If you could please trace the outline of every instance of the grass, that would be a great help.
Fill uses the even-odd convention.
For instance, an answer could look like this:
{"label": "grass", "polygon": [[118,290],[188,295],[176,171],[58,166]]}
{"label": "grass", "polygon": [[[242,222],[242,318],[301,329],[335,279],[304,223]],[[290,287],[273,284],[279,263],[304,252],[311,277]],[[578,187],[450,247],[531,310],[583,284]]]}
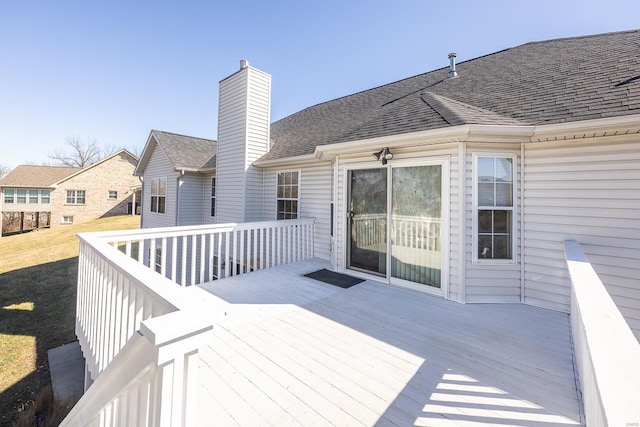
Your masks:
{"label": "grass", "polygon": [[0,426],[10,425],[16,421],[19,413],[33,411],[40,394],[50,388],[50,380],[46,350],[77,340],[74,333],[78,252],[79,244],[76,234],[83,232],[139,228],[140,216],[115,216],[75,225],[38,230],[29,233],[0,238]]}

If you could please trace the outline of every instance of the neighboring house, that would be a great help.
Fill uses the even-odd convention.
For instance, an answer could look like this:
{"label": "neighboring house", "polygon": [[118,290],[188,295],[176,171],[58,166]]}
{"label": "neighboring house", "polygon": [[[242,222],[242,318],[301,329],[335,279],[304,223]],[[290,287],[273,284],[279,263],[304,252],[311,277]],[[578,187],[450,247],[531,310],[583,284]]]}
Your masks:
{"label": "neighboring house", "polygon": [[335,269],[434,294],[457,302],[519,302],[565,312],[569,311],[570,283],[563,257],[563,239],[579,239],[635,335],[640,338],[640,130],[640,58],[637,54],[640,31],[623,32],[529,43],[457,64],[453,53],[447,67],[313,106],[270,124],[270,76],[242,61],[240,70],[221,81],[217,152],[213,141],[152,131],[135,173],[144,177],[143,227],[152,226],[239,222],[311,217],[316,219],[315,256],[330,260]]}
{"label": "neighboring house", "polygon": [[46,224],[53,227],[65,224],[78,223],[106,216],[132,213],[135,205],[139,203],[140,195],[136,196],[140,186],[139,179],[131,175],[137,162],[137,157],[125,150],[121,150],[85,168],[77,168],[21,165],[16,168],[0,180],[0,211],[5,215],[18,212],[22,217],[21,230],[25,215],[40,218],[44,213],[48,219]]}

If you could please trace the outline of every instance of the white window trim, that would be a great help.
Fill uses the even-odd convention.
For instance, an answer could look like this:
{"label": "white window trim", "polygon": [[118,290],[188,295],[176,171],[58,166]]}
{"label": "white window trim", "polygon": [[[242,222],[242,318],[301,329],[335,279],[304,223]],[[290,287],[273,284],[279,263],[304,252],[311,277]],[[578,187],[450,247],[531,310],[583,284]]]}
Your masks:
{"label": "white window trim", "polygon": [[275,212],[274,219],[278,221],[278,200],[294,200],[294,199],[287,199],[289,198],[281,199],[278,196],[278,174],[282,173],[295,172],[298,174],[298,197],[295,199],[297,201],[297,219],[300,219],[300,198],[302,186],[301,185],[301,169],[289,169],[285,170],[279,170],[275,172]]}
{"label": "white window trim", "polygon": [[[65,195],[65,205],[82,206],[86,205],[86,202],[87,194],[86,190],[80,190],[75,189],[71,190],[66,190]],[[78,203],[78,192],[83,192],[84,194],[84,202],[82,203]],[[72,191],[73,193],[74,191],[74,202],[70,203],[68,201],[68,193]]]}
{"label": "white window trim", "polygon": [[[149,190],[150,212],[154,214],[165,215],[167,211],[167,201],[168,185],[168,181],[167,177],[157,177],[155,178],[151,178],[149,186]],[[165,184],[165,193],[163,197],[165,201],[164,208],[164,212],[159,212],[158,207],[159,207],[159,203],[156,204],[156,211],[153,210],[153,205],[152,200],[154,196],[153,190],[153,181],[159,181],[163,180]],[[157,193],[155,196],[160,197]]]}
{"label": "white window trim", "polygon": [[[118,191],[116,190],[108,190],[107,200],[117,200],[118,198]],[[111,197],[111,193],[115,193],[115,197]]]}
{"label": "white window trim", "polygon": [[[61,224],[73,224],[74,217],[71,215],[63,215],[61,220]],[[65,220],[68,218],[70,218],[70,221]]]}
{"label": "white window trim", "polygon": [[[209,183],[210,183],[209,190],[210,203],[209,204],[209,213],[211,218],[214,218],[216,216],[217,206],[217,191],[218,191],[217,187],[218,183],[217,180],[217,176],[210,176]],[[214,205],[213,214],[211,211],[211,201],[215,202],[214,203]],[[211,195],[211,190],[212,190],[216,193],[215,195]]]}
{"label": "white window trim", "polygon": [[[473,152],[473,158],[472,177],[473,183],[472,192],[473,190],[472,224],[472,263],[478,265],[516,265],[518,260],[517,245],[518,237],[517,233],[518,213],[518,201],[517,197],[518,181],[518,159],[516,154],[505,152]],[[511,244],[511,249],[512,259],[486,259],[478,257],[478,157],[489,157],[511,159],[513,167],[512,176],[513,180],[512,191],[512,196],[513,206],[509,209],[512,211],[511,232],[512,239]],[[509,207],[499,207],[503,209]]]}

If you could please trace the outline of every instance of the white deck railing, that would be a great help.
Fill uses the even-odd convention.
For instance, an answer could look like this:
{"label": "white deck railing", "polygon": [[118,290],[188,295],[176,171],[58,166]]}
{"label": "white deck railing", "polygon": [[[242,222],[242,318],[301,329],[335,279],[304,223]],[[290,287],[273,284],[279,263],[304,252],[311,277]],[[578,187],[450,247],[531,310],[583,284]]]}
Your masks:
{"label": "white deck railing", "polygon": [[[222,317],[223,313],[215,313],[210,304],[215,297],[196,286],[185,288],[176,283],[193,284],[215,279],[217,271],[224,277],[313,257],[313,219],[158,229],[129,230],[118,232],[87,233],[79,235],[80,245],[76,318],[76,333],[86,361],[88,390],[64,421],[68,425],[186,425],[192,400],[186,396],[194,393],[198,348],[217,317]],[[157,258],[149,256],[152,247],[159,253]]]}
{"label": "white deck railing", "polygon": [[306,259],[313,258],[314,226],[314,218],[306,219],[245,223],[132,230],[102,236],[113,246],[176,283],[187,286]]}
{"label": "white deck railing", "polygon": [[[408,248],[440,251],[441,222],[440,218],[393,215],[391,223],[391,234],[392,244]],[[355,215],[352,219],[352,228],[351,232],[361,248],[376,246],[387,242],[387,214],[368,214],[366,215]]]}
{"label": "white deck railing", "polygon": [[575,241],[564,241],[564,247],[566,260],[571,279],[571,321],[573,342],[587,426],[637,426],[640,421],[640,345],[612,299],[582,250],[579,243]]}

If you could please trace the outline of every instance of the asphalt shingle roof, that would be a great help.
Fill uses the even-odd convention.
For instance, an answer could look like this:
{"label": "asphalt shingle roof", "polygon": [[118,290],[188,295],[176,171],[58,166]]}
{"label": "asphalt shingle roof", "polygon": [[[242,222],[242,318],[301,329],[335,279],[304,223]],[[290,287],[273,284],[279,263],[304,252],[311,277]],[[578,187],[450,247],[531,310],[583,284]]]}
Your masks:
{"label": "asphalt shingle roof", "polygon": [[192,170],[209,169],[216,167],[216,141],[212,140],[182,135],[156,130],[151,131],[158,144],[164,151],[175,168],[180,169],[188,169]]}
{"label": "asphalt shingle roof", "polygon": [[310,107],[273,123],[271,127],[272,148],[261,160],[276,159],[311,154],[317,146],[465,124],[537,125],[576,121],[634,114],[640,114],[640,30],[628,31],[529,43],[470,60],[458,63],[456,67],[459,77],[449,80],[447,67]]}
{"label": "asphalt shingle roof", "polygon": [[19,165],[0,180],[0,187],[7,187],[40,188],[45,188],[50,187],[57,182],[83,169],[82,168],[47,166]]}

